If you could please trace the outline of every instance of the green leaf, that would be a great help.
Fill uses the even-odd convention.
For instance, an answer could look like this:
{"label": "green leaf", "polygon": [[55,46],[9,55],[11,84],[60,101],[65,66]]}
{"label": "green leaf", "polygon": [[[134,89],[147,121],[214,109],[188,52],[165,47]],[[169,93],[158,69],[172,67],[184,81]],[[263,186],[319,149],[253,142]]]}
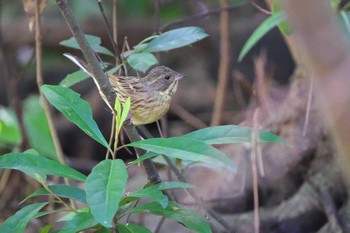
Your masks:
{"label": "green leaf", "polygon": [[85,100],[81,99],[79,94],[68,88],[58,86],[50,85],[42,85],[41,90],[44,94],[50,103],[56,108],[69,120],[76,125],[81,129],[88,135],[104,146],[108,149],[111,150],[107,142],[103,136],[92,116],[92,111],[89,104]]}
{"label": "green leaf", "polygon": [[279,24],[283,22],[286,18],[285,14],[281,13],[277,13],[270,16],[261,23],[259,27],[255,30],[246,42],[243,47],[239,55],[238,61],[242,61],[242,60],[252,48],[253,47],[255,46],[258,41],[272,29]]}
{"label": "green leaf", "polygon": [[40,228],[39,233],[49,233],[50,231],[54,226],[54,224],[48,224]]}
{"label": "green leaf", "polygon": [[88,177],[85,184],[86,195],[86,199],[89,206],[93,215],[97,221],[106,227],[112,227],[112,220],[118,209],[118,204],[122,197],[125,191],[125,188],[128,176],[126,169],[125,163],[121,160],[117,159],[118,160],[104,160],[94,167],[91,173]]}
{"label": "green leaf", "polygon": [[[252,142],[252,128],[248,127],[232,125],[225,125],[223,126],[218,126],[210,127],[198,130],[192,132],[182,136],[182,137],[189,138],[196,140],[202,141],[208,144],[225,144],[247,142]],[[263,130],[259,130],[259,137],[258,142],[271,142],[275,143],[288,144],[283,139],[272,133]]]}
{"label": "green leaf", "polygon": [[119,233],[153,233],[150,230],[142,226],[136,224],[128,223],[126,224],[118,223],[117,228]]}
{"label": "green leaf", "polygon": [[88,229],[97,225],[98,223],[94,218],[90,212],[81,212],[83,213],[78,213],[73,219],[67,222],[64,226],[59,232],[60,233],[74,233],[79,232],[83,230]]}
{"label": "green leaf", "polygon": [[[277,25],[279,29],[283,34],[287,36],[291,34],[292,32],[292,30],[289,24],[284,20],[284,21]],[[272,14],[279,14],[281,12],[280,7],[281,9],[280,4],[281,4],[280,0],[273,0],[271,7]]]}
{"label": "green leaf", "polygon": [[161,190],[165,190],[181,188],[197,188],[194,185],[186,183],[180,182],[162,182],[158,185],[158,189]]}
{"label": "green leaf", "polygon": [[58,160],[50,130],[45,112],[41,103],[40,97],[37,95],[33,95],[25,100],[24,107],[23,118],[30,145],[33,148],[40,154],[51,159]]}
{"label": "green leaf", "polygon": [[180,28],[168,31],[160,35],[149,43],[148,43],[146,47],[143,48],[143,52],[155,52],[166,51],[177,48],[186,46],[194,43],[198,41],[203,39],[209,35],[207,34],[206,34],[202,28],[196,27],[182,27],[184,28]]}
{"label": "green leaf", "polygon": [[0,143],[10,144],[14,145],[20,143],[22,139],[20,133],[18,123],[14,113],[9,109],[2,106],[0,106]]}
{"label": "green leaf", "polygon": [[43,203],[40,203],[32,204],[22,208],[4,222],[0,225],[0,232],[4,232],[18,233],[22,233],[24,232],[26,227],[30,220],[34,217],[37,212],[47,204],[47,202]]}
{"label": "green leaf", "polygon": [[146,187],[145,187],[142,189],[129,193],[128,193],[127,197],[130,197],[138,199],[144,198],[148,198],[153,200],[160,204],[163,208],[166,208],[167,204],[168,206],[169,201],[168,197],[162,193],[159,189],[159,185],[151,185]]}
{"label": "green leaf", "polygon": [[82,70],[79,70],[75,72],[67,75],[59,84],[60,86],[65,87],[70,87],[84,80],[89,78],[89,75]]}
{"label": "green leaf", "polygon": [[150,202],[136,207],[128,211],[128,213],[132,213],[147,212],[157,215],[163,216],[167,218],[172,219],[181,223],[192,230],[202,233],[210,233],[212,232],[208,223],[200,216],[194,211],[186,208],[174,202],[169,202],[168,207],[164,209],[158,203],[154,202]]}
{"label": "green leaf", "polygon": [[132,146],[144,149],[145,150],[160,154],[163,154],[170,157],[184,160],[188,160],[192,161],[210,163],[216,165],[223,165],[228,167],[235,171],[236,167],[230,159],[224,154],[220,151],[214,148],[203,142],[199,141],[186,137],[175,137],[171,138],[155,138],[137,141],[131,143],[127,146]]}
{"label": "green leaf", "polygon": [[135,159],[135,160],[128,163],[128,167],[130,167],[143,161],[147,159],[149,159],[159,155],[159,154],[151,152],[148,152],[146,153],[137,159]]}
{"label": "green leaf", "polygon": [[[57,184],[59,185],[52,185],[48,186],[49,190],[50,190],[58,196],[65,198],[67,198],[79,201],[83,203],[86,203],[86,196],[85,191],[76,187],[71,186],[62,184]],[[25,198],[21,203],[31,198],[44,195],[51,195],[51,193],[47,190],[44,188],[40,188],[42,189],[37,190]]]}
{"label": "green leaf", "polygon": [[[97,37],[98,36],[90,35],[86,34],[86,38],[89,44],[94,51],[98,53],[107,55],[115,57],[114,56],[114,54],[110,51],[101,45],[101,38]],[[71,39],[64,40],[60,42],[60,45],[66,46],[67,47],[76,49],[80,50],[80,48],[74,37],[69,38]]]}
{"label": "green leaf", "polygon": [[138,71],[145,72],[152,66],[158,63],[157,59],[153,54],[144,52],[142,53],[134,53],[128,56],[127,59],[128,64],[134,69]]}
{"label": "green leaf", "polygon": [[67,166],[55,161],[46,158],[42,156],[24,153],[11,153],[0,156],[0,168],[4,168],[13,169],[19,170],[34,178],[35,178],[34,174],[38,173],[46,175],[51,175],[60,177],[64,177],[84,182],[86,178],[83,174]]}
{"label": "green leaf", "polygon": [[123,109],[120,119],[120,125],[122,126],[124,123],[127,117],[130,110],[131,102],[130,95],[126,100],[124,104],[123,105]]}

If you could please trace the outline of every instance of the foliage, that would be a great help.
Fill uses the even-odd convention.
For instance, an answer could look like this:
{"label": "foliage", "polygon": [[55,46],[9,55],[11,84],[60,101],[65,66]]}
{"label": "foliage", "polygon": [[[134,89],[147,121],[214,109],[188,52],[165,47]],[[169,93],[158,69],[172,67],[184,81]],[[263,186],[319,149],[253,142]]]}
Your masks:
{"label": "foliage", "polygon": [[[236,171],[236,166],[227,156],[213,145],[219,144],[252,142],[252,128],[231,125],[211,127],[195,131],[179,137],[146,139],[123,146],[118,145],[117,138],[126,119],[130,108],[130,99],[122,105],[118,99],[115,104],[116,116],[116,132],[114,153],[124,146],[142,148],[148,152],[128,165],[119,159],[106,159],[97,164],[88,176],[66,165],[57,162],[46,118],[38,97],[33,97],[26,105],[24,116],[30,144],[33,149],[23,152],[18,152],[17,148],[21,141],[21,136],[17,121],[11,111],[5,108],[0,108],[0,146],[13,152],[0,156],[0,168],[19,170],[39,182],[43,186],[26,197],[22,203],[41,196],[50,196],[50,202],[46,202],[26,205],[0,225],[0,232],[24,232],[28,223],[35,218],[59,212],[66,214],[62,218],[41,228],[40,232],[48,232],[55,227],[62,226],[56,222],[65,222],[58,232],[78,232],[88,229],[93,229],[97,232],[109,232],[113,229],[117,229],[120,233],[138,232],[150,233],[149,228],[121,221],[122,217],[139,213],[149,213],[171,219],[180,223],[196,232],[207,233],[212,232],[207,221],[193,210],[187,208],[169,199],[164,191],[176,188],[195,188],[191,185],[179,182],[166,182],[154,185],[147,185],[135,191],[125,192],[128,179],[128,168],[146,159],[152,158],[160,154],[174,159],[205,163],[227,168]],[[96,142],[104,146],[109,152],[113,151],[94,120],[90,105],[69,87],[88,77],[79,72],[64,79],[60,85],[45,85],[41,87],[41,91],[48,101],[71,122],[76,125]],[[209,36],[202,29],[197,27],[185,27],[167,31],[160,35],[152,36],[147,38],[122,55],[126,63],[136,70],[144,72],[158,62],[156,58],[152,53],[166,51],[190,45]],[[244,50],[242,58],[260,37],[274,26],[284,20],[283,14],[276,13],[265,24],[265,28],[257,32]],[[101,45],[101,39],[88,34],[87,39],[94,50],[98,53],[114,57],[113,53]],[[84,189],[66,184],[48,184],[47,176],[61,177],[83,183]],[[282,139],[271,133],[259,130],[258,142],[270,142],[286,144]],[[75,40],[72,38],[61,42],[62,45],[72,48],[79,49]],[[60,208],[47,212],[40,210],[51,203],[56,203]],[[66,200],[81,202],[80,208],[75,208]],[[116,72],[116,68],[108,72]],[[141,199],[143,204],[137,205]]]}

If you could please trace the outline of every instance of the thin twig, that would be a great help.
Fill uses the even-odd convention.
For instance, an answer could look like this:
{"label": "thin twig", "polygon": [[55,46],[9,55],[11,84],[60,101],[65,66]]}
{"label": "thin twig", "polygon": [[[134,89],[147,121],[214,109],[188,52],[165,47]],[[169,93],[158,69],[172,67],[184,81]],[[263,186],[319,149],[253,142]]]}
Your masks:
{"label": "thin twig", "polygon": [[250,1],[249,3],[255,7],[255,8],[264,13],[268,15],[272,15],[272,12],[269,11],[265,9],[260,6],[254,1]]}
{"label": "thin twig", "polygon": [[303,128],[302,135],[305,137],[307,133],[307,131],[310,115],[312,101],[314,84],[314,78],[311,78],[310,83],[309,91],[308,96],[306,110],[306,114],[304,123]]}
{"label": "thin twig", "polygon": [[[216,94],[214,106],[213,116],[211,121],[211,125],[220,125],[222,117],[222,113],[224,108],[227,86],[228,81],[231,76],[231,48],[230,25],[230,16],[228,11],[222,11],[220,15],[220,36],[221,34],[220,43],[220,60],[218,78],[218,84],[216,90]],[[222,8],[228,7],[228,0],[220,0],[220,4]]]}
{"label": "thin twig", "polygon": [[191,22],[202,19],[203,18],[211,15],[215,15],[219,14],[224,11],[232,11],[239,8],[242,5],[237,5],[235,6],[229,6],[212,9],[204,12],[187,17],[182,19],[173,21],[166,24],[161,27],[160,27],[159,31],[161,32],[173,27]]}
{"label": "thin twig", "polygon": [[37,74],[36,76],[36,80],[40,95],[41,98],[43,103],[44,109],[47,119],[54,145],[58,160],[61,162],[59,163],[65,164],[63,151],[62,150],[56,129],[54,125],[52,113],[50,107],[50,106],[47,100],[40,90],[41,86],[45,83],[43,82],[42,67],[42,55],[41,32],[40,14],[39,9],[39,2],[40,1],[36,0],[35,19],[35,40],[36,62],[36,70]]}
{"label": "thin twig", "polygon": [[160,32],[160,7],[161,3],[160,5],[160,0],[154,0],[154,34],[159,34]]}
{"label": "thin twig", "polygon": [[[113,48],[115,55],[118,61],[119,60],[121,64],[122,62],[122,58],[116,42],[113,37],[113,33],[109,24],[106,16],[104,12],[104,10],[102,4],[100,0],[97,1],[97,2],[101,13],[103,18],[104,23],[106,28],[107,33]],[[116,32],[116,29],[115,30]],[[118,66],[118,63],[117,64]]]}
{"label": "thin twig", "polygon": [[170,110],[179,117],[185,122],[191,126],[197,129],[199,129],[207,127],[207,124],[205,123],[200,119],[189,112],[180,105],[174,102],[173,102]]}
{"label": "thin twig", "polygon": [[253,120],[252,140],[251,159],[252,174],[253,180],[253,186],[254,206],[254,231],[255,233],[259,233],[260,228],[259,211],[259,204],[258,189],[258,185],[257,164],[257,159],[256,161],[257,153],[258,133],[258,124],[259,110],[258,108],[254,111]]}

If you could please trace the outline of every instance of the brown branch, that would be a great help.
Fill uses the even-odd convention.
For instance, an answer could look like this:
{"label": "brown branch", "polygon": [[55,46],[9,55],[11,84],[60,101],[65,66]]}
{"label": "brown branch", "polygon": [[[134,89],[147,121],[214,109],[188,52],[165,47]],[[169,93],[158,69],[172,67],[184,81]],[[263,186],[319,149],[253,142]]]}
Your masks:
{"label": "brown branch", "polygon": [[[54,125],[52,113],[50,107],[50,106],[47,100],[40,90],[41,86],[43,85],[42,64],[42,49],[41,36],[42,38],[41,31],[41,25],[40,16],[39,1],[37,0],[35,2],[36,9],[35,7],[35,40],[36,62],[36,80],[39,91],[43,104],[46,117],[47,118],[50,131],[58,160],[61,162],[59,163],[65,164],[63,151],[62,150],[56,129]],[[67,184],[68,184],[68,180],[65,180]]]}
{"label": "brown branch", "polygon": [[239,8],[240,6],[241,5],[237,6],[227,6],[213,9],[197,14],[178,20],[173,21],[166,24],[161,27],[160,27],[159,31],[161,32],[167,30],[176,26],[182,25],[187,23],[202,19],[203,18],[212,15],[217,15],[222,13],[223,12],[227,12],[232,11]]}
{"label": "brown branch", "polygon": [[[231,49],[230,26],[230,16],[228,11],[222,11],[220,15],[220,32],[221,36],[220,43],[220,61],[218,79],[218,83],[216,91],[216,96],[214,105],[214,109],[213,116],[211,121],[211,125],[218,125],[221,123],[223,108],[224,110],[225,99],[228,81],[231,75]],[[223,8],[228,6],[228,0],[220,0],[221,7]]]}
{"label": "brown branch", "polygon": [[[58,6],[60,11],[64,18],[69,28],[76,40],[90,68],[95,79],[99,86],[101,94],[104,95],[105,99],[110,106],[114,106],[116,95],[111,85],[105,75],[96,57],[94,52],[88,43],[82,30],[73,14],[73,13],[67,1],[68,0],[55,0]],[[152,161],[150,160],[146,160],[143,162],[149,181],[152,183],[159,183],[160,179],[159,175]],[[137,141],[142,139],[136,130],[133,124],[129,123],[124,125],[124,129],[131,141]],[[139,156],[142,156],[146,151],[139,149],[135,149]]]}

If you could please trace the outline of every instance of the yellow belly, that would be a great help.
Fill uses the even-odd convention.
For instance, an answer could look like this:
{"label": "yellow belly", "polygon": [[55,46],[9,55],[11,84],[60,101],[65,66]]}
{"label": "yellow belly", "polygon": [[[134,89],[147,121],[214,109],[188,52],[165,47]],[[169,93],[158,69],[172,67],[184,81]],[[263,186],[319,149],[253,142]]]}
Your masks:
{"label": "yellow belly", "polygon": [[132,121],[134,125],[142,125],[152,123],[158,120],[164,116],[169,109],[171,100],[171,98],[162,98],[157,100],[149,101],[146,100],[139,104],[135,105],[131,104],[131,110],[130,110],[132,118]]}

